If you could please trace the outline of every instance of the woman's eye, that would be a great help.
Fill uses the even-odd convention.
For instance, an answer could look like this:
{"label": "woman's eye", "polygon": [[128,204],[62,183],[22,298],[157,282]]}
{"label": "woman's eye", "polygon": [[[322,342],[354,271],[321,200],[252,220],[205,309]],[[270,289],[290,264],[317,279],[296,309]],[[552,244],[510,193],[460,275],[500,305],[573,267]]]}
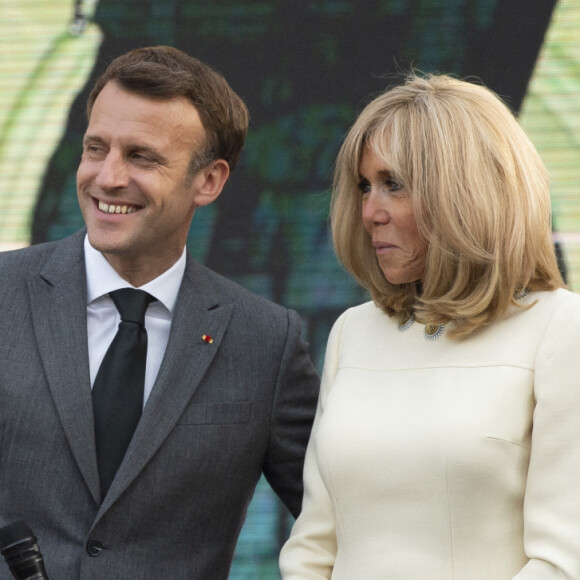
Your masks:
{"label": "woman's eye", "polygon": [[390,191],[394,192],[398,191],[402,189],[402,185],[398,182],[392,179],[389,179],[385,181],[386,188],[387,187]]}
{"label": "woman's eye", "polygon": [[359,191],[363,194],[370,192],[370,183],[365,179],[361,179],[357,185]]}

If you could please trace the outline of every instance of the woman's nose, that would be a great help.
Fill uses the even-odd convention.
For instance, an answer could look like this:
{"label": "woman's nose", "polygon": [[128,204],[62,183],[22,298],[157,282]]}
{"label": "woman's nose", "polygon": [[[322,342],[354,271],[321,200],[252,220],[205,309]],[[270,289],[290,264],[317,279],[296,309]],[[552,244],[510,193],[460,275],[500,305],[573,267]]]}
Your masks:
{"label": "woman's nose", "polygon": [[362,216],[365,226],[375,225],[388,223],[390,219],[390,214],[383,198],[383,196],[379,195],[373,191],[371,191],[363,197]]}

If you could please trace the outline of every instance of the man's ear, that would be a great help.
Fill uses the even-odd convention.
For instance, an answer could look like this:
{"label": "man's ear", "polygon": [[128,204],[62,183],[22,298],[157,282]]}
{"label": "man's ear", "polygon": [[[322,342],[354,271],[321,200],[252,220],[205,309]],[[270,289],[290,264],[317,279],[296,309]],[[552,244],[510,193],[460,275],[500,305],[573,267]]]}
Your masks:
{"label": "man's ear", "polygon": [[220,194],[229,176],[230,171],[228,163],[224,159],[219,159],[214,161],[206,167],[200,170],[198,174],[194,177],[193,183],[195,188],[194,201],[197,207],[208,205],[213,202]]}

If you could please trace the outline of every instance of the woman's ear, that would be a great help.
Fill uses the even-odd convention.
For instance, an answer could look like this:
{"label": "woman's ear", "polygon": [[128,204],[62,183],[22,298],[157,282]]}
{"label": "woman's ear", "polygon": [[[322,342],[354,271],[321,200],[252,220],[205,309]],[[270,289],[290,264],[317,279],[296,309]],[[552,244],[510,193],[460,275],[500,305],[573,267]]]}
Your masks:
{"label": "woman's ear", "polygon": [[195,189],[194,196],[194,201],[197,207],[208,205],[213,202],[220,194],[229,176],[230,171],[228,162],[222,159],[218,159],[209,164],[208,166],[200,170],[193,180],[193,184]]}

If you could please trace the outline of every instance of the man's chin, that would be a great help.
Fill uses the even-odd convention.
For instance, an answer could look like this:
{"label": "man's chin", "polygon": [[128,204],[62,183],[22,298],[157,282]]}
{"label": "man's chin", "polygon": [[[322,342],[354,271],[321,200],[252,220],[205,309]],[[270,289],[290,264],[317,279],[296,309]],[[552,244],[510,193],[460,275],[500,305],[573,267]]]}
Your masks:
{"label": "man's chin", "polygon": [[125,253],[128,249],[125,240],[118,239],[114,236],[100,234],[96,235],[89,230],[88,233],[88,240],[91,246],[96,250],[104,254],[111,254],[116,255]]}

